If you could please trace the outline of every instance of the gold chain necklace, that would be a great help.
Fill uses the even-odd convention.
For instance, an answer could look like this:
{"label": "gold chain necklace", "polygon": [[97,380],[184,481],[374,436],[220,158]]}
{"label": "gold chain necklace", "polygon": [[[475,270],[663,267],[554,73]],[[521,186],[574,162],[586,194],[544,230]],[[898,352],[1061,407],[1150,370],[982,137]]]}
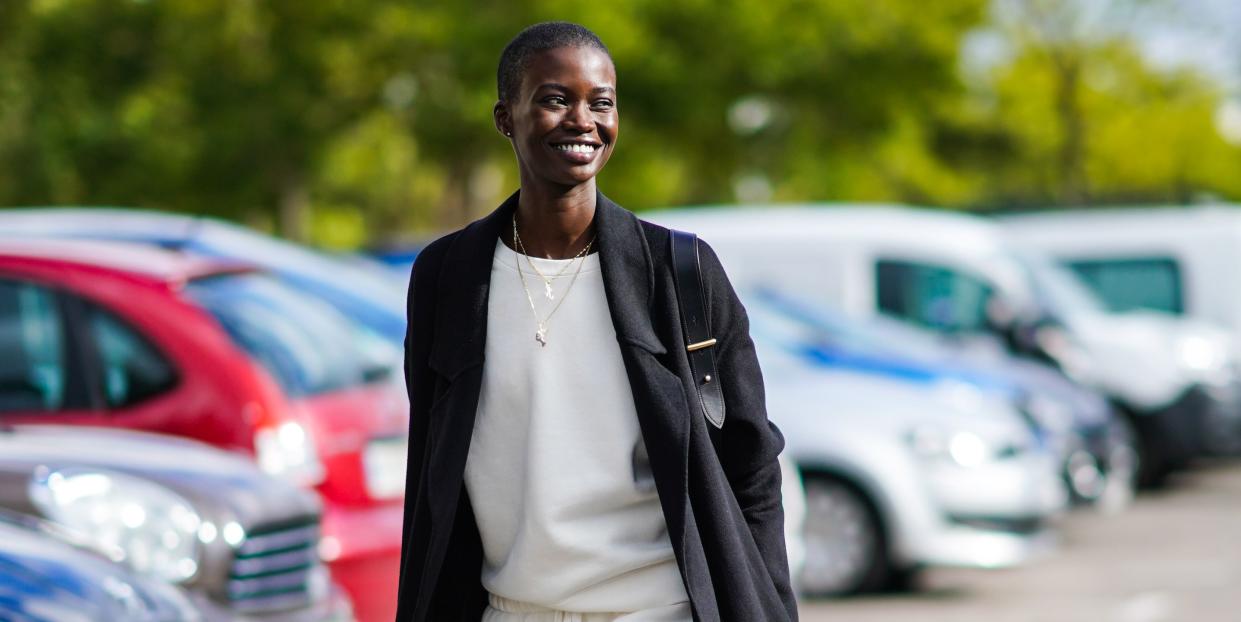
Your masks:
{"label": "gold chain necklace", "polygon": [[[534,272],[540,277],[544,284],[544,295],[549,300],[554,300],[555,296],[552,286],[552,281],[557,278],[561,277],[572,263],[572,260],[564,265],[557,273],[550,278],[543,274],[534,263],[531,257],[526,251],[518,233],[516,223],[516,213],[514,213],[513,221],[514,225],[514,241],[517,248],[526,258],[526,262]],[[576,255],[571,259],[578,259],[586,255],[596,239],[592,237],[591,241]]]}
{"label": "gold chain necklace", "polygon": [[[585,253],[593,244],[596,239],[592,238],[585,248],[558,273],[557,277],[563,273],[573,261],[577,261],[578,265],[564,294],[545,318],[540,319],[518,257],[516,267],[533,316],[536,322],[535,340],[543,347],[547,346],[550,320],[566,299],[571,291],[585,263]],[[521,250],[521,254],[525,254],[525,250],[520,240],[517,230],[516,214],[514,214],[513,221],[514,244]],[[535,268],[527,253],[527,261],[531,266],[544,280],[549,300],[552,299],[550,282]],[[518,249],[514,248],[514,254],[518,255]]]}

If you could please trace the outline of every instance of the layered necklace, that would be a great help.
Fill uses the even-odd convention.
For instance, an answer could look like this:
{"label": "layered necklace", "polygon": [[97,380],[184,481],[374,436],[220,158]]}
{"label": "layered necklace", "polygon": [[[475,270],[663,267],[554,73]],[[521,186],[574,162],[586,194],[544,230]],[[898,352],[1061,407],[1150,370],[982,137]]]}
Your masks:
{"label": "layered necklace", "polygon": [[567,262],[555,275],[548,277],[539,270],[524,247],[518,232],[516,212],[513,216],[513,237],[515,246],[514,253],[524,255],[528,264],[533,271],[544,282],[544,295],[549,301],[556,299],[552,284],[553,280],[561,277],[572,264],[576,261],[577,267],[564,293],[546,316],[541,319],[536,307],[525,277],[525,271],[521,268],[519,257],[517,268],[522,285],[536,323],[535,339],[543,348],[547,345],[550,320],[570,293],[580,273],[585,262],[585,257],[594,243],[596,238],[592,238],[579,253]]}

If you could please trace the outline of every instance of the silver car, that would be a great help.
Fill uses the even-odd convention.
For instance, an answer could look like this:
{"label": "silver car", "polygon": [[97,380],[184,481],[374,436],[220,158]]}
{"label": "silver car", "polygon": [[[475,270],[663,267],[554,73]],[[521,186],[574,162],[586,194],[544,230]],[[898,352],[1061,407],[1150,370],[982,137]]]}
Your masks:
{"label": "silver car", "polygon": [[321,512],[318,499],[311,493],[263,473],[243,457],[185,439],[128,431],[82,427],[0,425],[0,508],[55,523],[90,547],[144,576],[184,588],[207,620],[248,620],[268,622],[352,621],[348,598],[332,584],[317,551]]}
{"label": "silver car", "polygon": [[44,521],[0,511],[0,619],[9,622],[35,622],[71,620],[75,622],[198,622],[203,619],[182,590],[150,578],[141,576],[63,537],[62,530]]}
{"label": "silver car", "polygon": [[804,531],[805,561],[798,581],[803,592],[814,595],[834,595],[881,589],[920,566],[1004,567],[1020,564],[1054,546],[1050,520],[1063,511],[1068,497],[1056,452],[1042,444],[1027,420],[1009,402],[992,398],[967,385],[943,381],[932,384],[899,380],[887,376],[813,365],[797,355],[795,344],[758,314],[750,315],[766,383],[769,416],[783,429],[787,444],[785,454],[797,464],[803,477],[807,508]]}

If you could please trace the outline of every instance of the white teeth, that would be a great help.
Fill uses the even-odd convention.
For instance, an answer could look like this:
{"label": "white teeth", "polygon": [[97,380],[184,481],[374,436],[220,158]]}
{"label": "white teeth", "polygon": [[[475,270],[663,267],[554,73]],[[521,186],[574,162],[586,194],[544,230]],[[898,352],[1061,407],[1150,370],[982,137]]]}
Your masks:
{"label": "white teeth", "polygon": [[554,146],[558,150],[581,153],[593,153],[595,146],[582,144],[560,144]]}

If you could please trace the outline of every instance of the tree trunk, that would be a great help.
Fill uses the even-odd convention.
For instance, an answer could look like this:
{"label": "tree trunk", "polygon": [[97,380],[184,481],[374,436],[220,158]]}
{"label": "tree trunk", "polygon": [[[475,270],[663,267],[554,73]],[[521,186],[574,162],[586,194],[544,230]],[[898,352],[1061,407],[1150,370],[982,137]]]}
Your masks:
{"label": "tree trunk", "polygon": [[438,224],[441,230],[447,231],[456,229],[472,221],[469,187],[471,166],[462,162],[455,162],[448,167],[448,175],[439,211]]}
{"label": "tree trunk", "polygon": [[279,203],[279,215],[278,224],[281,235],[287,239],[299,242],[306,242],[308,238],[308,226],[310,215],[310,205],[308,193],[298,174],[286,175],[282,185]]}
{"label": "tree trunk", "polygon": [[1056,70],[1056,112],[1060,122],[1061,139],[1058,161],[1061,201],[1079,204],[1088,200],[1088,187],[1084,166],[1085,120],[1081,109],[1079,97],[1081,84],[1081,60],[1070,52],[1054,55],[1054,66]]}

